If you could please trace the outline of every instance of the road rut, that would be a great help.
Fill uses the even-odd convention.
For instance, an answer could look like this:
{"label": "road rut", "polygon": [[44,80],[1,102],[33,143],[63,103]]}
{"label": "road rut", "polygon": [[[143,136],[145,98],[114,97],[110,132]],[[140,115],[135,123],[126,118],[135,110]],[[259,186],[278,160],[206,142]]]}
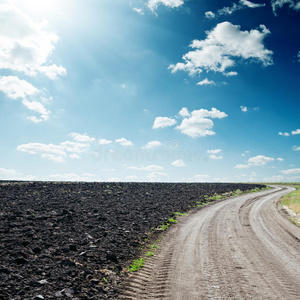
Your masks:
{"label": "road rut", "polygon": [[181,219],[163,238],[159,250],[155,256],[146,261],[144,268],[130,277],[126,283],[126,288],[120,299],[176,299],[180,300],[209,299],[300,299],[300,229],[283,216],[276,204],[283,195],[290,192],[293,188],[285,188],[277,187],[271,190],[236,197],[210,205]]}

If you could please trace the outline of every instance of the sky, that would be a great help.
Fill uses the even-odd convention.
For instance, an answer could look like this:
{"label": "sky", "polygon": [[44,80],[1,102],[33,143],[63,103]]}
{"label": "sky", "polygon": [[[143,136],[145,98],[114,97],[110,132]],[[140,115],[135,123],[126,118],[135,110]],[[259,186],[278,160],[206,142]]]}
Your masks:
{"label": "sky", "polygon": [[300,45],[300,0],[236,0],[232,1],[184,0],[2,0],[0,4],[0,143],[0,180],[100,181],[175,182],[300,182],[300,93],[299,89]]}

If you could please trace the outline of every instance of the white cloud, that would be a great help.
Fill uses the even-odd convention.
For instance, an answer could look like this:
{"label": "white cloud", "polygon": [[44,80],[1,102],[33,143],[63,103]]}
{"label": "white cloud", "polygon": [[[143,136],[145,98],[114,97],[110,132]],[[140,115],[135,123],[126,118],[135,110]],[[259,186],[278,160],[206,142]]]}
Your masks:
{"label": "white cloud", "polygon": [[87,152],[87,151],[90,147],[91,146],[87,143],[75,142],[68,141],[67,141],[60,143],[59,147],[60,146],[64,151],[66,151],[74,153],[82,153]]}
{"label": "white cloud", "polygon": [[135,175],[129,175],[131,176],[126,176],[125,179],[130,180],[135,180],[139,178]]}
{"label": "white cloud", "polygon": [[190,114],[187,108],[185,107],[184,107],[179,111],[179,115],[182,117],[189,117],[190,115]]}
{"label": "white cloud", "polygon": [[140,8],[133,8],[134,11],[141,15],[144,15],[144,13],[142,9]]}
{"label": "white cloud", "polygon": [[268,182],[280,182],[284,180],[284,176],[280,175],[275,175],[271,177],[264,178],[263,181]]}
{"label": "white cloud", "polygon": [[279,132],[278,135],[283,136],[289,136],[291,135],[287,132],[283,133],[284,132]]}
{"label": "white cloud", "polygon": [[181,159],[179,159],[174,161],[170,164],[176,167],[184,167],[185,165],[184,161]]}
{"label": "white cloud", "polygon": [[171,8],[176,8],[184,4],[184,1],[182,0],[148,0],[147,7],[153,11],[155,11],[156,10],[159,4],[161,4]]}
{"label": "white cloud", "polygon": [[300,174],[300,169],[295,168],[293,169],[284,170],[280,171],[280,172],[286,175],[295,174]]}
{"label": "white cloud", "polygon": [[158,141],[152,141],[148,142],[144,147],[143,145],[142,149],[152,149],[158,147],[162,145],[162,143]]}
{"label": "white cloud", "polygon": [[248,110],[248,108],[244,106],[240,106],[240,107],[243,112],[247,112]]}
{"label": "white cloud", "polygon": [[299,50],[297,55],[298,59],[298,62],[300,62],[300,50]]}
{"label": "white cloud", "polygon": [[292,130],[291,134],[294,135],[300,134],[300,129],[297,129],[293,131]]}
{"label": "white cloud", "polygon": [[211,154],[210,156],[209,154],[209,158],[214,160],[218,160],[223,158],[223,156],[216,156],[215,154]]}
{"label": "white cloud", "polygon": [[[35,116],[29,116],[26,118],[33,122],[37,123],[48,120],[51,112],[45,108],[43,104],[37,101],[30,101],[25,98],[38,94],[37,93],[40,91],[27,81],[19,79],[17,76],[2,76],[0,79],[0,91],[4,92],[9,98],[16,99],[22,99],[22,104],[30,110],[42,114],[39,118]],[[41,97],[41,100],[45,102],[44,97]]]}
{"label": "white cloud", "polygon": [[23,72],[27,75],[34,76],[38,73],[43,73],[51,79],[55,79],[57,75],[66,75],[66,70],[61,66],[57,66],[54,64],[49,63],[49,58],[55,48],[54,44],[58,41],[58,35],[49,32],[44,29],[45,23],[38,23],[34,21],[15,6],[8,4],[1,4],[0,9],[1,18],[0,25],[0,69],[9,69],[14,71]]}
{"label": "white cloud", "polygon": [[206,12],[205,13],[205,17],[209,19],[214,19],[216,17],[215,13],[211,12],[213,11],[208,11]]}
{"label": "white cloud", "polygon": [[112,141],[111,140],[101,139],[99,141],[100,146],[101,145],[106,145],[112,143]]}
{"label": "white cloud", "polygon": [[7,96],[8,97],[14,99],[22,98],[23,99],[27,97],[27,96],[31,96],[37,93],[38,89],[28,82],[24,80],[19,79],[17,76],[4,76],[0,77],[0,91],[4,92]]}
{"label": "white cloud", "polygon": [[223,150],[219,149],[215,149],[211,150],[207,150],[207,153],[212,154],[217,154],[221,152]]}
{"label": "white cloud", "polygon": [[201,81],[196,84],[198,85],[202,85],[200,86],[205,85],[215,85],[215,82],[212,80],[208,80],[208,78],[206,78]]}
{"label": "white cloud", "polygon": [[70,174],[57,174],[49,175],[49,177],[51,180],[64,181],[95,181],[97,176],[98,175],[94,174],[85,173],[81,175],[76,174],[72,173],[68,173]]}
{"label": "white cloud", "polygon": [[[39,102],[35,101],[29,101],[25,99],[23,99],[22,102],[24,105],[25,106],[30,110],[38,113],[41,114],[41,119],[39,120],[48,120],[51,112],[45,108],[43,104]],[[33,120],[34,116],[30,117],[27,117],[31,120],[35,122],[35,120]]]}
{"label": "white cloud", "polygon": [[80,142],[91,142],[95,141],[95,138],[92,138],[87,135],[87,133],[81,134],[73,132],[68,135],[77,141]]}
{"label": "white cloud", "polygon": [[164,168],[160,166],[156,165],[149,165],[147,166],[139,166],[141,167],[133,166],[127,168],[129,169],[142,171],[146,171],[150,172],[163,170]]}
{"label": "white cloud", "polygon": [[153,125],[153,129],[164,128],[164,127],[173,126],[175,123],[176,125],[176,120],[172,118],[164,117],[156,117],[156,118]]}
{"label": "white cloud", "polygon": [[257,155],[259,156],[252,157],[248,159],[249,165],[257,166],[261,166],[266,165],[266,163],[274,161],[274,158],[267,157],[262,155]]}
{"label": "white cloud", "polygon": [[0,174],[7,175],[15,175],[19,173],[15,170],[11,169],[0,168]]}
{"label": "white cloud", "polygon": [[73,154],[77,154],[87,152],[90,146],[91,145],[87,144],[76,142],[65,141],[58,145],[52,144],[34,143],[22,144],[17,146],[17,150],[23,152],[31,154],[37,154],[46,159],[54,161],[60,163],[64,162],[68,152],[71,158],[79,158]]}
{"label": "white cloud", "polygon": [[266,5],[264,4],[257,4],[247,0],[240,0],[238,4],[237,3],[233,3],[231,7],[225,7],[223,8],[218,10],[217,13],[212,13],[214,12],[209,11],[205,13],[206,18],[211,19],[216,18],[222,15],[230,15],[237,11],[242,10],[248,8],[256,8],[263,7]]}
{"label": "white cloud", "polygon": [[184,63],[180,62],[175,65],[170,65],[169,68],[174,73],[180,70],[188,72],[191,76],[202,73],[205,69],[206,73],[210,71],[223,73],[224,75],[228,74],[227,69],[235,65],[235,59],[239,58],[243,60],[252,59],[250,60],[260,62],[265,66],[273,64],[272,57],[273,52],[265,48],[263,44],[263,40],[270,32],[264,25],[260,25],[260,29],[253,29],[249,31],[241,31],[240,26],[231,24],[230,22],[219,23],[212,31],[207,32],[207,38],[204,40],[193,40],[190,47],[195,49],[182,56]]}
{"label": "white cloud", "polygon": [[239,169],[243,169],[250,168],[250,166],[248,165],[242,164],[238,164],[233,168]]}
{"label": "white cloud", "polygon": [[251,2],[247,0],[240,0],[239,2],[244,5],[250,8],[254,8],[263,7],[266,5],[264,4],[258,4]]}
{"label": "white cloud", "polygon": [[292,150],[293,149],[295,151],[300,151],[300,146],[293,146]]}
{"label": "white cloud", "polygon": [[276,12],[277,8],[282,8],[285,4],[289,6],[290,9],[295,9],[293,10],[299,11],[300,9],[300,3],[299,1],[289,0],[272,0],[271,3],[272,9],[275,15],[276,15]]}
{"label": "white cloud", "polygon": [[284,159],[282,158],[277,158],[277,161],[284,161]]}
{"label": "white cloud", "polygon": [[214,124],[212,120],[209,118],[216,118],[220,119],[228,116],[227,115],[227,114],[216,109],[217,108],[213,108],[209,111],[205,109],[196,110],[192,111],[191,115],[189,118],[185,118],[183,119],[181,124],[175,128],[181,131],[181,133],[191,136],[192,138],[201,137],[208,135],[214,135],[215,133],[212,129]]}
{"label": "white cloud", "polygon": [[162,176],[167,176],[167,174],[163,172],[153,172],[149,173],[146,177],[150,180],[157,180]]}
{"label": "white cloud", "polygon": [[236,71],[229,71],[231,72],[227,72],[223,74],[227,77],[239,75],[238,74]]}
{"label": "white cloud", "polygon": [[70,154],[69,157],[71,157],[73,159],[81,159],[81,158],[78,154],[74,153]]}
{"label": "white cloud", "polygon": [[200,182],[208,181],[206,180],[211,176],[207,175],[197,174],[198,175],[195,175],[194,174],[193,179]]}
{"label": "white cloud", "polygon": [[121,139],[116,139],[115,142],[118,143],[119,143],[123,146],[133,146],[133,143],[129,140],[128,140],[125,138],[119,138]]}

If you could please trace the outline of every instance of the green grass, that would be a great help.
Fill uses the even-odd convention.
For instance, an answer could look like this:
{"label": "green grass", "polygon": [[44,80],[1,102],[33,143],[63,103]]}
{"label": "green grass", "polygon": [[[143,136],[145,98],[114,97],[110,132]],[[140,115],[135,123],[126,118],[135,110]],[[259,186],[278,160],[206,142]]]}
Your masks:
{"label": "green grass", "polygon": [[173,218],[169,217],[168,222],[173,223],[177,223],[178,221]]}
{"label": "green grass", "polygon": [[146,257],[150,257],[154,255],[154,252],[152,251],[147,251],[145,254]]}
{"label": "green grass", "polygon": [[296,185],[298,186],[293,186],[297,189],[296,190],[284,196],[281,203],[286,206],[290,209],[294,211],[296,213],[300,215],[300,185]]}
{"label": "green grass", "polygon": [[185,213],[175,212],[173,214],[176,216],[186,216],[189,214]]}
{"label": "green grass", "polygon": [[156,229],[162,231],[163,231],[167,230],[170,226],[170,223],[166,223],[166,224],[161,225]]}
{"label": "green grass", "polygon": [[144,266],[145,259],[143,258],[139,258],[141,259],[134,260],[133,262],[128,269],[130,272],[134,272],[139,270],[140,269]]}

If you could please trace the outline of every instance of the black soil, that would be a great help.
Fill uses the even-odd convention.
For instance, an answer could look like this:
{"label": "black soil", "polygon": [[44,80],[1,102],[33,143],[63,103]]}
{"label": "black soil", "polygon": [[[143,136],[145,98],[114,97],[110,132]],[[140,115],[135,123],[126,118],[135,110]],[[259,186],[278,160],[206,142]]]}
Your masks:
{"label": "black soil", "polygon": [[0,182],[0,300],[5,299],[116,299],[122,288],[122,271],[138,253],[138,249],[152,229],[167,221],[174,211],[185,212],[198,201],[205,202],[204,195],[211,195],[215,193],[224,193],[238,189],[243,191],[262,186],[245,184],[211,183],[68,183],[46,182]]}

